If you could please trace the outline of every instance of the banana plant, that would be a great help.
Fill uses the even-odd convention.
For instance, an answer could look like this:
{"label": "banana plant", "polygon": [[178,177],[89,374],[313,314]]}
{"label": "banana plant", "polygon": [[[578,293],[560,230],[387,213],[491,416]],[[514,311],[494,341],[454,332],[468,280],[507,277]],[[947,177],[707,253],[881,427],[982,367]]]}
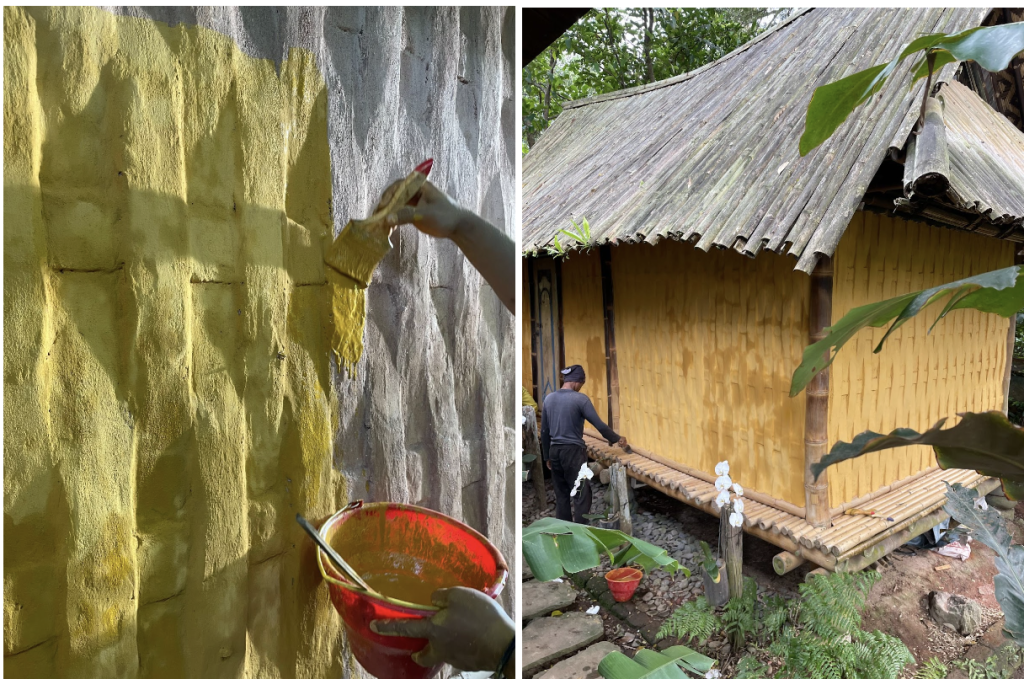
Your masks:
{"label": "banana plant", "polygon": [[537,580],[546,581],[561,577],[566,573],[574,573],[598,567],[602,553],[607,555],[613,567],[637,565],[648,571],[660,568],[671,574],[681,570],[688,578],[691,572],[669,556],[666,550],[617,530],[606,529],[545,517],[534,522],[524,529],[522,539],[523,557]]}
{"label": "banana plant", "polygon": [[923,96],[929,97],[933,73],[949,63],[971,60],[990,72],[1002,71],[1007,68],[1012,58],[1024,49],[1024,22],[987,27],[977,27],[952,35],[938,33],[921,36],[905,46],[899,56],[887,64],[876,65],[815,89],[808,106],[805,122],[805,130],[799,142],[800,155],[804,156],[825,142],[856,108],[867,101],[878,92],[899,64],[908,57],[918,54],[918,58],[912,67],[913,75],[911,86],[923,77],[929,78]]}
{"label": "banana plant", "polygon": [[684,679],[691,676],[687,671],[691,672],[702,678],[710,672],[716,661],[684,646],[672,646],[660,652],[647,649],[639,649],[632,660],[619,651],[610,653],[602,659],[598,667],[599,674],[606,679]]}

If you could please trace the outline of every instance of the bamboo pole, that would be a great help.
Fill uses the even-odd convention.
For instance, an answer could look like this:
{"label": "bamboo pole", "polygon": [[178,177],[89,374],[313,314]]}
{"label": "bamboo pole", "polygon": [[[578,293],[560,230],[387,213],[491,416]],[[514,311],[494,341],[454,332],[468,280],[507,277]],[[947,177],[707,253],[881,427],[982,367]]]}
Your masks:
{"label": "bamboo pole", "polygon": [[[827,453],[828,441],[828,430],[829,369],[825,368],[815,375],[806,390],[805,447],[805,505],[807,522],[816,527],[823,527],[830,524],[831,518],[829,507],[827,470],[815,479],[810,466],[819,461]],[[825,337],[825,328],[831,325],[833,270],[831,259],[823,256],[819,260],[811,276],[809,318],[810,322],[809,335],[810,343],[814,344]]]}
{"label": "bamboo pole", "polygon": [[620,520],[620,530],[628,535],[633,535],[631,512],[629,501],[628,479],[625,467],[620,463],[616,462],[611,467],[611,481],[615,489],[616,511],[618,512]]}
{"label": "bamboo pole", "polygon": [[778,575],[783,575],[806,563],[806,559],[802,556],[784,550],[773,558],[773,568]]}
{"label": "bamboo pole", "polygon": [[615,338],[614,317],[614,306],[611,263],[611,246],[606,244],[600,247],[600,263],[603,301],[607,383],[608,413],[608,424],[613,430],[617,430],[620,425],[619,396],[619,383],[617,365],[617,354]]}
{"label": "bamboo pole", "polygon": [[544,479],[542,453],[538,434],[536,413],[532,406],[524,406],[521,413],[525,419],[523,426],[523,453],[532,454],[536,456],[531,465],[531,475],[540,512],[548,511],[549,507]]}

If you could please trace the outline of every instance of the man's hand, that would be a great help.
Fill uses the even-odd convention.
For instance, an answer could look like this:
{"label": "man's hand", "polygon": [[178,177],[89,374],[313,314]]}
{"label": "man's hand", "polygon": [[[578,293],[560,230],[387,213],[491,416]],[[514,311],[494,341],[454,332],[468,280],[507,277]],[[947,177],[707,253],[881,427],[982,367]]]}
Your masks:
{"label": "man's hand", "polygon": [[[466,213],[443,192],[427,181],[420,190],[405,207],[388,216],[387,223],[393,228],[403,224],[412,224],[423,233],[436,238],[453,238],[466,219]],[[383,208],[390,200],[399,182],[395,182],[385,190],[377,209]]]}
{"label": "man's hand", "polygon": [[619,440],[614,444],[625,450],[628,450],[628,443],[626,437],[620,436]]}
{"label": "man's hand", "polygon": [[413,660],[422,666],[429,667],[443,662],[463,671],[494,671],[501,660],[504,652],[515,637],[515,625],[496,602],[481,591],[464,587],[435,590],[431,602],[441,609],[430,618],[417,620],[371,621],[371,630],[381,635],[426,638],[429,643],[423,650],[413,655]]}

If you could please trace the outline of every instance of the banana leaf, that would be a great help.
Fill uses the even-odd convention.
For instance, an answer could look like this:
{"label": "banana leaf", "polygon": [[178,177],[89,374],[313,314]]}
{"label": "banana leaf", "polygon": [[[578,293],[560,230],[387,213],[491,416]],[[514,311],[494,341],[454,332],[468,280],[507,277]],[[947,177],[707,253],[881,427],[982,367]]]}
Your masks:
{"label": "banana leaf", "polygon": [[995,563],[999,573],[994,577],[995,596],[1004,614],[1004,635],[1012,639],[1019,645],[1024,645],[1024,547],[1011,544],[1011,537],[1004,519],[993,509],[982,510],[978,505],[979,494],[976,490],[964,488],[961,484],[947,485],[947,503],[944,508],[954,520],[971,529],[973,536],[997,553]]}
{"label": "banana leaf", "polygon": [[[954,35],[939,33],[921,36],[907,45],[897,58],[886,64],[876,65],[815,89],[808,105],[804,131],[799,142],[799,152],[802,157],[826,141],[857,107],[866,102],[879,91],[900,62],[909,56],[919,53],[934,54],[933,72],[937,72],[942,66],[953,62],[972,60],[987,70],[994,72],[1006,69],[1011,59],[1024,49],[1024,23],[1010,23],[997,26],[973,28]],[[923,56],[914,66],[912,83],[928,75],[927,58]]]}
{"label": "banana leaf", "polygon": [[701,677],[713,667],[716,661],[683,646],[673,646],[661,652],[645,649],[638,650],[633,660],[618,651],[609,654],[599,663],[598,670],[599,674],[606,679],[682,679],[689,676],[683,669],[689,670]]}
{"label": "banana leaf", "polygon": [[896,329],[930,305],[945,299],[947,303],[929,330],[950,312],[959,309],[975,309],[1008,317],[1024,308],[1024,266],[1013,266],[960,280],[919,292],[908,293],[898,297],[855,308],[828,329],[825,338],[805,348],[802,361],[793,374],[790,396],[795,396],[805,389],[816,374],[830,365],[839,350],[859,331],[867,327],[881,327],[893,320],[892,324],[873,352],[878,353],[886,340]]}
{"label": "banana leaf", "polygon": [[599,566],[601,553],[607,554],[613,566],[637,565],[649,571],[660,567],[670,574],[682,570],[688,578],[691,572],[669,556],[665,549],[630,536],[620,531],[600,528],[546,517],[536,521],[524,529],[522,538],[523,556],[536,578],[541,581],[546,581]]}
{"label": "banana leaf", "polygon": [[1011,499],[1024,499],[1024,428],[1014,426],[999,410],[980,413],[961,413],[962,420],[951,428],[941,429],[947,418],[940,419],[931,429],[921,433],[905,428],[897,429],[887,435],[866,431],[856,436],[852,442],[838,442],[819,463],[812,464],[811,469],[816,479],[828,466],[872,452],[914,445],[932,445],[939,465],[943,469],[970,469],[984,475],[1002,478],[1005,494]]}

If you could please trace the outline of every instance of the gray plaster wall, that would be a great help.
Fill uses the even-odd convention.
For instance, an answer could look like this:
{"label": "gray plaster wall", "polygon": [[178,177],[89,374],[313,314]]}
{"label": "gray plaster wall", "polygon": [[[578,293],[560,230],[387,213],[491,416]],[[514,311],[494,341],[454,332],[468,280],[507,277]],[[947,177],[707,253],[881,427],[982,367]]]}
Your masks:
{"label": "gray plaster wall", "polygon": [[[348,219],[368,216],[384,188],[427,156],[435,159],[430,179],[451,196],[512,236],[515,222],[514,9],[498,7],[252,7],[104,7],[115,14],[207,27],[232,37],[246,54],[280,63],[290,48],[300,47],[315,54],[328,89],[329,134],[336,234]],[[352,375],[335,373],[341,408],[334,465],[346,475],[353,498],[407,502],[433,508],[460,519],[487,535],[514,567],[515,537],[515,321],[452,243],[428,238],[405,226],[392,237],[395,248],[381,263],[368,290],[364,355]],[[501,599],[511,613],[511,586]]]}

